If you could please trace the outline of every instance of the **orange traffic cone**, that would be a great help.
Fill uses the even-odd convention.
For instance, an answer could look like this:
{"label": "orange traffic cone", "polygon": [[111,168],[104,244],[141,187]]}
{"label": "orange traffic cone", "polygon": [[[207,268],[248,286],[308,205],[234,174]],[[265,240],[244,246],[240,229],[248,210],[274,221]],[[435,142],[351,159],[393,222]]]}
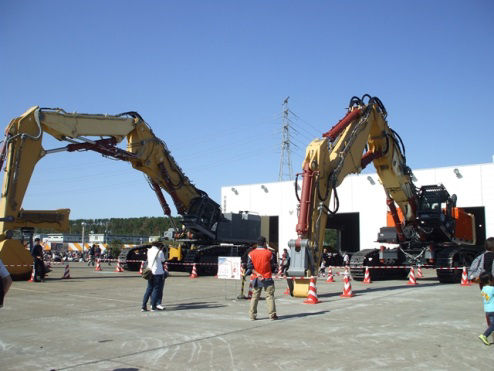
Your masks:
{"label": "orange traffic cone", "polygon": [[339,296],[349,298],[354,296],[352,292],[352,288],[349,277],[348,276],[344,276],[344,286],[343,293]]}
{"label": "orange traffic cone", "polygon": [[[349,281],[353,280],[352,279],[350,274],[349,267],[347,266],[345,266],[345,270],[343,274],[343,276],[348,278]],[[344,281],[344,278],[343,279]]]}
{"label": "orange traffic cone", "polygon": [[461,286],[471,286],[471,282],[468,278],[467,271],[466,267],[463,267],[463,270],[461,280]]}
{"label": "orange traffic cone", "polygon": [[33,265],[32,272],[31,276],[28,282],[34,282],[35,280],[35,270]]}
{"label": "orange traffic cone", "polygon": [[66,264],[63,276],[62,275],[61,279],[68,279],[72,278],[70,276],[69,264]]}
{"label": "orange traffic cone", "polygon": [[120,263],[117,259],[117,264],[114,272],[124,272],[124,270],[120,264]]}
{"label": "orange traffic cone", "polygon": [[197,278],[198,276],[196,268],[196,263],[194,263],[192,269],[191,275],[188,277],[192,279],[193,278]]}
{"label": "orange traffic cone", "polygon": [[316,283],[316,279],[313,277],[311,277],[309,288],[308,296],[306,300],[304,300],[304,303],[309,304],[315,304],[319,303],[318,297],[317,296]]}
{"label": "orange traffic cone", "polygon": [[415,274],[413,266],[410,269],[409,278],[408,285],[417,285],[416,278],[415,279]]}
{"label": "orange traffic cone", "polygon": [[419,279],[417,278],[422,278],[424,277],[422,271],[420,264],[417,269],[417,274],[416,278]]}
{"label": "orange traffic cone", "polygon": [[285,291],[282,293],[285,295],[290,295],[290,290],[288,286]]}
{"label": "orange traffic cone", "polygon": [[248,294],[246,298],[247,299],[251,299],[253,294],[253,286],[252,282],[254,281],[251,280],[249,285]]}
{"label": "orange traffic cone", "polygon": [[370,268],[366,267],[365,272],[363,283],[366,284],[370,284],[371,282],[370,274],[369,269]]}
{"label": "orange traffic cone", "polygon": [[330,267],[328,267],[328,276],[326,282],[328,283],[335,282],[334,279],[333,273],[332,272],[332,268]]}
{"label": "orange traffic cone", "polygon": [[275,279],[280,279],[282,275],[282,267],[280,263],[278,270],[276,274]]}
{"label": "orange traffic cone", "polygon": [[97,259],[96,268],[95,266],[95,271],[102,271],[102,269],[100,263],[100,259]]}
{"label": "orange traffic cone", "polygon": [[144,269],[144,265],[145,263],[146,262],[142,261],[140,266],[139,273],[141,276],[142,274]]}

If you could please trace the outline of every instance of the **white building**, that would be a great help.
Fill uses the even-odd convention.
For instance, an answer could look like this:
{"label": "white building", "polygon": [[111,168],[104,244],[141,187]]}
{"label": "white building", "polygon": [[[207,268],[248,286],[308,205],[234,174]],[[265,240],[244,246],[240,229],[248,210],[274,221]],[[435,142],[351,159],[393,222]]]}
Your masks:
{"label": "white building", "polygon": [[[380,228],[386,225],[387,209],[384,192],[376,173],[349,175],[337,189],[340,205],[338,213],[328,221],[328,228],[341,229],[341,250],[356,251],[367,248],[377,248],[376,238]],[[494,236],[494,162],[484,164],[446,167],[431,169],[414,170],[416,187],[442,183],[451,195],[456,194],[458,198],[457,205],[475,214],[479,242],[483,243],[485,237]],[[221,206],[223,212],[232,212],[247,211],[273,217],[270,222],[278,225],[271,228],[270,240],[279,243],[280,248],[286,247],[290,239],[296,238],[297,210],[298,204],[293,180],[282,182],[226,186],[221,188]]]}

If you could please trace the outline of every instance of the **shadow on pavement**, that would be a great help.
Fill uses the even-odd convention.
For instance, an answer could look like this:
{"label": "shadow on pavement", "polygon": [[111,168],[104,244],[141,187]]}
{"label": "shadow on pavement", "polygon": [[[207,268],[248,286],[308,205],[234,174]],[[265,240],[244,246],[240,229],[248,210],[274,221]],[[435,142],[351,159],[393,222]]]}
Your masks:
{"label": "shadow on pavement", "polygon": [[[443,285],[440,283],[436,282],[434,283],[427,283],[423,284],[419,283],[418,285],[414,286],[404,284],[404,285],[389,287],[374,288],[370,287],[363,289],[356,290],[352,290],[353,295],[358,295],[373,292],[386,291],[390,291],[406,289],[414,289],[422,287],[429,287]],[[341,291],[336,293],[318,294],[318,297],[330,297],[341,296]]]}
{"label": "shadow on pavement", "polygon": [[190,310],[203,309],[207,309],[224,307],[227,306],[222,304],[211,302],[195,302],[193,303],[188,303],[180,304],[173,306],[167,307],[167,309],[169,308],[175,310]]}
{"label": "shadow on pavement", "polygon": [[284,315],[279,315],[279,318],[280,320],[293,318],[299,318],[311,316],[320,315],[325,314],[329,312],[329,310],[323,310],[325,311],[311,312],[307,312],[294,314]]}

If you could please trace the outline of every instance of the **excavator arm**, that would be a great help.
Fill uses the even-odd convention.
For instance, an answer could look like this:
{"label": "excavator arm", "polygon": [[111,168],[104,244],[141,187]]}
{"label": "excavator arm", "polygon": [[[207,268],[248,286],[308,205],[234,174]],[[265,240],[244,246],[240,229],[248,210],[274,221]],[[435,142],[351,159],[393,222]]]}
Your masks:
{"label": "excavator arm", "polygon": [[[328,215],[336,213],[338,208],[337,188],[348,174],[359,172],[372,162],[376,168],[386,194],[389,206],[398,220],[395,203],[403,210],[407,221],[415,220],[416,204],[416,188],[412,181],[412,172],[407,168],[400,138],[388,125],[386,118],[387,114],[383,104],[378,98],[366,95],[362,98],[352,97],[346,116],[320,138],[311,142],[307,148],[303,166],[301,195],[297,197],[300,203],[296,239],[289,242],[291,253],[291,262],[288,274],[292,276],[309,277],[316,274],[321,261],[325,230]],[[363,102],[367,97],[368,103]]]}
{"label": "excavator arm", "polygon": [[[171,216],[171,211],[162,193],[163,189],[171,196],[178,213],[182,215],[186,226],[190,231],[206,239],[215,239],[215,224],[222,218],[219,205],[208,197],[206,193],[193,185],[177,164],[163,141],[155,136],[151,129],[138,113],[130,112],[114,115],[68,113],[61,109],[52,109],[32,107],[19,117],[12,120],[5,131],[5,139],[0,150],[0,170],[5,164],[5,172],[0,203],[0,256],[7,265],[9,260],[22,261],[30,260],[18,245],[22,246],[18,240],[11,240],[13,230],[24,228],[48,228],[60,231],[68,230],[69,209],[64,209],[53,211],[28,211],[22,209],[22,203],[35,166],[40,159],[49,154],[64,151],[95,151],[107,157],[130,162],[133,168],[146,174],[152,189],[155,191],[165,214]],[[66,146],[54,149],[45,150],[42,146],[42,139],[44,132],[61,141],[69,142]],[[22,259],[18,257],[10,260],[6,251],[15,251],[11,254],[23,255]],[[128,141],[126,151],[116,146],[125,139]]]}

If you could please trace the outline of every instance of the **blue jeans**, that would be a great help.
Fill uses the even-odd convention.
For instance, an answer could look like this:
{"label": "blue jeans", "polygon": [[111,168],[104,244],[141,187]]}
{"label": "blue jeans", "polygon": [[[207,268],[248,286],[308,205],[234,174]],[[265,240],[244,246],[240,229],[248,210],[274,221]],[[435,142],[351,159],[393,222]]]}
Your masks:
{"label": "blue jeans", "polygon": [[490,323],[489,327],[487,329],[484,333],[484,334],[487,338],[494,330],[494,312],[487,312],[485,313]]}
{"label": "blue jeans", "polygon": [[151,308],[155,309],[157,305],[160,304],[162,298],[163,292],[164,275],[162,274],[160,275],[152,275],[148,282],[146,290],[144,295],[142,304],[142,308],[147,308],[147,302],[151,296]]}

